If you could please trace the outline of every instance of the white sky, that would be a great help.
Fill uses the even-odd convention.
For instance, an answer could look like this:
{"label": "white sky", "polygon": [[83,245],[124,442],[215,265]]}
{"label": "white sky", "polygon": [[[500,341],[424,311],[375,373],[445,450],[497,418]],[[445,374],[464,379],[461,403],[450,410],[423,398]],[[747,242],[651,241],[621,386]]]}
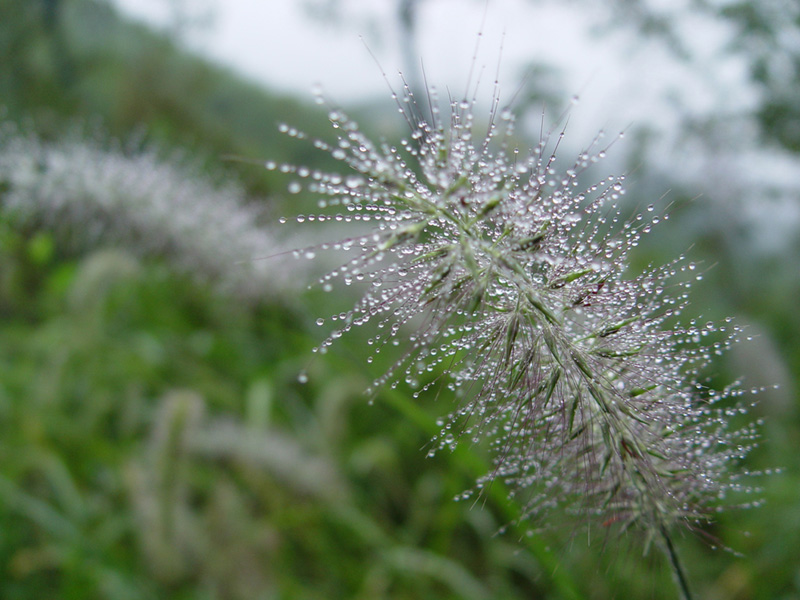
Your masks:
{"label": "white sky", "polygon": [[[429,81],[440,89],[463,90],[471,64],[478,32],[483,28],[478,66],[486,66],[484,93],[489,94],[501,44],[503,48],[501,82],[508,98],[516,87],[522,66],[532,60],[551,64],[563,71],[564,95],[580,94],[581,105],[572,115],[570,129],[588,135],[602,127],[618,129],[633,123],[649,122],[668,130],[676,112],[670,115],[669,104],[678,93],[681,102],[701,112],[751,100],[741,90],[742,66],[730,61],[723,64],[712,55],[722,36],[707,23],[694,24],[702,35],[693,36],[704,43],[697,50],[710,56],[710,66],[700,73],[670,58],[657,41],[647,45],[634,36],[594,37],[588,31],[597,14],[588,9],[593,3],[545,3],[526,0],[488,0],[488,9],[483,2],[467,0],[429,0],[421,4],[420,51]],[[124,11],[159,25],[170,23],[170,6],[183,6],[194,12],[214,14],[210,27],[192,30],[187,39],[189,45],[208,56],[269,87],[309,96],[314,83],[320,83],[325,93],[339,103],[387,93],[385,83],[360,36],[375,53],[394,86],[401,63],[392,17],[396,0],[344,0],[349,22],[337,28],[309,19],[300,0],[114,0]]]}
{"label": "white sky", "polygon": [[[256,80],[286,90],[308,92],[313,83],[319,82],[332,93],[345,99],[386,92],[379,72],[361,40],[362,35],[388,74],[394,74],[401,65],[392,20],[395,0],[348,0],[344,2],[350,22],[336,28],[309,19],[303,9],[303,0],[183,0],[179,5],[200,7],[196,12],[211,12],[214,23],[204,31],[195,31],[189,40],[193,47],[223,63],[232,66]],[[565,41],[572,37],[569,47],[582,38],[580,27],[566,26],[565,14],[575,16],[575,12],[535,6],[527,0],[491,0],[484,27],[482,58],[494,65],[504,30],[506,34],[503,64],[510,67],[527,57],[558,58],[564,55]],[[428,70],[435,80],[446,76],[452,86],[458,79],[465,80],[484,13],[483,3],[469,0],[429,0],[422,3],[420,50]],[[170,7],[174,0],[114,0],[127,12],[157,25],[170,22]],[[366,15],[378,17],[379,28],[371,27]],[[579,71],[593,71],[598,64],[585,64]],[[592,57],[591,63],[599,63],[598,57]]]}

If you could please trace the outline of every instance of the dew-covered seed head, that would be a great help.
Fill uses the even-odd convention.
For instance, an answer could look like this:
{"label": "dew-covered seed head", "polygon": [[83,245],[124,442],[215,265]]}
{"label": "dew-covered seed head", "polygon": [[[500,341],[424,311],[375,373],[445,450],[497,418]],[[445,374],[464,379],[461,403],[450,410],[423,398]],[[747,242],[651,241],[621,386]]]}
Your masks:
{"label": "dew-covered seed head", "polygon": [[[650,528],[706,519],[730,492],[744,487],[729,471],[732,461],[745,455],[753,443],[753,429],[729,430],[727,410],[736,387],[717,392],[707,388],[700,375],[715,355],[729,346],[737,331],[711,323],[676,325],[687,303],[694,265],[682,259],[637,274],[628,272],[629,255],[662,216],[652,204],[642,213],[626,219],[619,207],[625,178],[592,174],[609,149],[602,133],[564,169],[555,154],[564,131],[546,137],[526,155],[515,146],[513,114],[493,99],[487,119],[477,118],[475,101],[452,100],[445,111],[440,109],[436,92],[432,89],[426,117],[410,95],[397,101],[411,132],[399,145],[371,141],[341,109],[328,109],[336,140],[314,143],[344,165],[346,174],[317,173],[308,189],[321,197],[322,214],[302,217],[304,221],[351,223],[360,227],[352,236],[325,246],[324,252],[342,252],[344,264],[319,278],[325,291],[338,283],[359,285],[361,296],[349,310],[331,317],[334,328],[317,349],[327,349],[353,327],[370,326],[375,333],[369,343],[370,361],[388,348],[400,353],[393,366],[374,380],[369,390],[406,385],[414,397],[432,388],[448,390],[455,404],[429,450],[453,449],[465,435],[470,442],[487,442],[494,457],[494,468],[475,484],[477,492],[494,479],[504,480],[532,518],[547,508],[561,506],[591,522]],[[300,174],[300,168],[285,165],[285,172]],[[319,246],[299,254],[319,254]]]}

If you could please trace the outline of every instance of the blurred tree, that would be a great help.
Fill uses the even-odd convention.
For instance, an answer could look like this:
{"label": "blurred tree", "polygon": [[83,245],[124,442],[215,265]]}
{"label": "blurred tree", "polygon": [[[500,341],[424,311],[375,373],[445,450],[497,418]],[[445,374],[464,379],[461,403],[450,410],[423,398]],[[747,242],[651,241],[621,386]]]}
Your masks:
{"label": "blurred tree", "polygon": [[[800,151],[800,46],[793,42],[800,33],[800,3],[783,0],[691,0],[673,5],[647,0],[611,0],[604,4],[608,17],[606,26],[634,26],[646,37],[662,39],[675,55],[689,61],[693,56],[688,49],[690,37],[696,35],[696,31],[690,31],[682,21],[693,13],[709,18],[728,27],[731,33],[725,50],[740,57],[746,65],[751,82],[758,88],[761,102],[755,113],[764,138],[794,152]],[[585,0],[572,0],[577,3]]]}
{"label": "blurred tree", "polygon": [[423,88],[417,49],[417,11],[419,0],[399,0],[397,9],[400,35],[400,44],[403,55],[408,82],[412,90],[422,90]]}
{"label": "blurred tree", "polygon": [[[390,12],[393,21],[388,26],[395,29],[398,35],[397,44],[402,57],[404,76],[412,89],[420,89],[422,80],[417,36],[419,25],[419,12],[420,0],[392,0],[393,6]],[[364,15],[364,19],[355,17],[358,11],[350,10],[345,6],[349,0],[304,0],[305,7],[311,16],[322,22],[339,25],[345,22],[367,23],[369,28],[374,28],[378,18],[370,14]],[[373,5],[373,11],[384,12],[385,5],[377,6]]]}
{"label": "blurred tree", "polygon": [[[764,138],[794,152],[800,152],[800,46],[792,42],[800,33],[800,3],[783,0],[689,0],[667,4],[653,0],[612,0],[599,4],[582,0],[571,0],[572,4],[590,5],[606,18],[595,29],[599,31],[623,27],[632,28],[648,39],[659,39],[679,60],[690,61],[694,58],[691,47],[697,31],[685,26],[688,19],[701,16],[728,28],[731,32],[725,51],[740,57],[746,63],[750,80],[758,89],[761,100],[755,115]],[[417,34],[423,0],[395,0],[395,27],[399,33],[398,41],[403,58],[405,71],[412,82],[418,81]],[[330,16],[347,13],[348,0],[306,0],[307,4],[314,6],[318,15]],[[529,0],[541,4],[552,3],[552,0]]]}
{"label": "blurred tree", "polygon": [[177,39],[183,40],[188,36],[207,29],[213,26],[215,19],[215,7],[212,0],[162,0],[166,3],[170,14],[168,30],[171,35]]}
{"label": "blurred tree", "polygon": [[[396,34],[396,49],[401,57],[403,80],[415,94],[417,103],[422,107],[428,101],[423,68],[423,57],[419,47],[419,35],[423,6],[427,0],[392,0],[391,10],[385,11],[386,4],[372,5],[370,9],[364,10],[362,5],[350,7],[346,5],[352,0],[303,0],[308,13],[315,19],[328,25],[343,26],[352,26],[384,32],[388,29]],[[549,105],[561,105],[564,95],[557,71],[544,61],[532,60],[522,69],[525,75],[520,77],[524,85],[515,96],[517,105],[521,107],[535,105],[538,110],[543,101]],[[374,36],[381,41],[390,37],[382,34]]]}
{"label": "blurred tree", "polygon": [[[72,81],[73,63],[70,51],[66,43],[60,21],[62,0],[5,0],[0,5],[0,96],[5,104],[24,106],[30,103],[36,103],[36,98],[42,96],[52,96],[54,104],[63,105],[68,103],[68,95],[63,93]],[[61,93],[56,93],[56,88],[61,88]]]}

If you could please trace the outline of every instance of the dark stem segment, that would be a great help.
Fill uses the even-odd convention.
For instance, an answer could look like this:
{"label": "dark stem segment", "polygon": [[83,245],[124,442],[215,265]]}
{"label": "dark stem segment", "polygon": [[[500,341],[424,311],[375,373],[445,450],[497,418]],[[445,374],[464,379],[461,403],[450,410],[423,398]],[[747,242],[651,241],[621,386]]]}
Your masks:
{"label": "dark stem segment", "polygon": [[681,592],[682,600],[693,600],[684,571],[682,567],[677,553],[665,526],[661,525],[660,532],[665,543],[666,548],[675,579]]}

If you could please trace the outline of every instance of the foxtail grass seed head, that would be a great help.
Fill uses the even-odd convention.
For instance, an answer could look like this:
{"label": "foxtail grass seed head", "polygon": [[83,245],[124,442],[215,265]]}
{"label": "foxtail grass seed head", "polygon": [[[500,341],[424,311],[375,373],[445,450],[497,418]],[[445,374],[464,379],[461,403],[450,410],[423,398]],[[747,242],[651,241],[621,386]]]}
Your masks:
{"label": "foxtail grass seed head", "polygon": [[[641,527],[652,534],[679,522],[689,525],[710,518],[731,491],[745,489],[730,469],[753,445],[754,429],[730,430],[727,422],[740,410],[725,400],[741,394],[736,386],[719,392],[705,386],[700,375],[710,359],[730,346],[737,332],[733,325],[695,322],[677,326],[693,280],[701,277],[694,264],[683,259],[636,274],[628,269],[628,256],[657,222],[669,218],[650,205],[632,218],[623,218],[618,202],[624,193],[622,176],[609,176],[586,185],[590,167],[603,158],[610,144],[602,133],[563,171],[556,156],[564,131],[545,137],[527,154],[515,148],[514,115],[493,97],[486,121],[476,117],[477,101],[456,99],[441,107],[434,88],[423,104],[407,87],[394,99],[411,132],[399,145],[371,141],[343,111],[324,102],[336,140],[312,142],[346,167],[347,174],[317,172],[295,165],[268,163],[267,167],[292,175],[289,193],[309,192],[318,196],[319,214],[296,216],[297,223],[353,223],[362,229],[351,237],[298,250],[298,259],[341,251],[344,263],[318,280],[324,290],[360,283],[361,297],[351,309],[317,321],[333,328],[315,350],[322,354],[353,327],[371,326],[368,362],[389,349],[401,357],[369,387],[372,395],[382,387],[408,386],[415,397],[429,389],[449,390],[456,403],[432,443],[430,454],[463,443],[489,442],[495,467],[477,482],[474,492],[499,479],[505,482],[531,519],[553,507],[563,508],[590,524]],[[303,137],[302,132],[282,125],[287,136]]]}
{"label": "foxtail grass seed head", "polygon": [[12,124],[0,121],[0,211],[14,226],[45,229],[55,234],[61,246],[86,251],[109,245],[126,249],[137,255],[163,257],[174,270],[211,284],[221,292],[248,301],[262,300],[265,294],[274,299],[296,296],[296,273],[291,275],[273,261],[253,260],[274,254],[281,245],[274,232],[263,227],[268,216],[247,201],[245,191],[230,181],[208,176],[199,165],[176,154],[167,157],[157,148],[132,149],[78,132],[52,143],[19,131]]}

